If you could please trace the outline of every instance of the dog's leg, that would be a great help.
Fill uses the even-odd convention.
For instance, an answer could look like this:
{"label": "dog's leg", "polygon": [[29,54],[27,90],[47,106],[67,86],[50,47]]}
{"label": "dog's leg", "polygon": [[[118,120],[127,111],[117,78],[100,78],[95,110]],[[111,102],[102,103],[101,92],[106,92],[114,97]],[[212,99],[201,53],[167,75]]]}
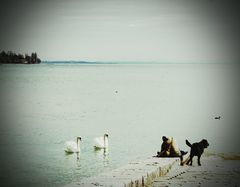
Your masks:
{"label": "dog's leg", "polygon": [[198,157],[198,165],[201,166],[200,160],[201,156],[200,154]]}
{"label": "dog's leg", "polygon": [[194,156],[190,155],[190,157],[186,163],[188,165],[192,165],[192,157]]}
{"label": "dog's leg", "polygon": [[183,161],[183,157],[184,156],[180,155],[180,165],[183,166],[184,165]]}
{"label": "dog's leg", "polygon": [[190,164],[188,165],[192,166],[193,158],[192,154],[191,156],[190,154]]}
{"label": "dog's leg", "polygon": [[184,157],[182,162],[183,166],[185,163],[186,165],[189,160],[190,160],[190,156],[188,156],[188,157],[184,159]]}

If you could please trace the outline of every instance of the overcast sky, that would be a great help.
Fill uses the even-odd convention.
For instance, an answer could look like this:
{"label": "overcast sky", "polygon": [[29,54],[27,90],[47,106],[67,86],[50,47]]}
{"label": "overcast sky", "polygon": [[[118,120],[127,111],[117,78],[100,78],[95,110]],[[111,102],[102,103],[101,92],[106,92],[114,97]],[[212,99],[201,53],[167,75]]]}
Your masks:
{"label": "overcast sky", "polygon": [[240,11],[237,1],[193,0],[64,0],[35,1],[25,0],[7,0],[1,2],[0,14],[1,20],[0,50],[9,50],[22,53],[36,51],[42,60],[75,60],[98,61],[134,61],[157,62],[234,62],[239,60],[239,48],[240,44],[239,33],[239,22],[238,15]]}

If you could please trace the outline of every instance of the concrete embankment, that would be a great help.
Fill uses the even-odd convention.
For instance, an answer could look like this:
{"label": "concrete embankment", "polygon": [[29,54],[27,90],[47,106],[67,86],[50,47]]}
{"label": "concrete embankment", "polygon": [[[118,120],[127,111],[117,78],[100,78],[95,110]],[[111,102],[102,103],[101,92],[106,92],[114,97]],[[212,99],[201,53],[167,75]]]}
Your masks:
{"label": "concrete embankment", "polygon": [[179,158],[160,158],[152,157],[145,160],[136,162],[132,162],[123,167],[119,168],[107,173],[103,173],[97,176],[89,178],[77,183],[72,183],[65,186],[66,187],[75,187],[80,186],[84,187],[99,186],[104,186],[108,187],[112,186],[117,187],[139,187],[151,185],[153,181],[157,179],[159,177],[164,175],[170,170],[173,165],[178,164],[180,163]]}
{"label": "concrete embankment", "polygon": [[181,186],[188,187],[220,187],[224,186],[224,187],[228,186],[235,187],[240,186],[240,160],[227,160],[214,156],[210,157],[204,157],[200,160],[202,160],[202,166],[198,166],[197,161],[198,160],[194,160],[193,166],[184,165],[186,166],[180,166],[174,165],[170,171],[165,176],[157,178],[153,183],[151,187],[164,187],[162,186],[175,187]]}

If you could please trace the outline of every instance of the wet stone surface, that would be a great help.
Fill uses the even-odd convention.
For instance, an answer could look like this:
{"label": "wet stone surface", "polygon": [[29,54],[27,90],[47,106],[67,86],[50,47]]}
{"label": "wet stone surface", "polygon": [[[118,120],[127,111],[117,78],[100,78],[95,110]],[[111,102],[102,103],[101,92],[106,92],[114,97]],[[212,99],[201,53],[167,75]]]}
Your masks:
{"label": "wet stone surface", "polygon": [[198,166],[196,160],[193,161],[193,166],[183,165],[185,166],[179,166],[177,165],[168,172],[164,177],[160,177],[156,180],[154,182],[152,186],[155,187],[173,187],[177,186],[192,187],[207,186],[211,187],[226,186],[240,186],[240,160],[224,160],[220,158],[212,157],[202,158],[202,166]]}

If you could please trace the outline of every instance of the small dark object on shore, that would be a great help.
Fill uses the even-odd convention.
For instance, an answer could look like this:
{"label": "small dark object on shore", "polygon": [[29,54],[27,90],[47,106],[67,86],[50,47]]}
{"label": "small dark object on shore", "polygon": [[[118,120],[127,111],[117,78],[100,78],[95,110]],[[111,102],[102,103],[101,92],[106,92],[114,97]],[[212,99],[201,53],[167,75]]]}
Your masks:
{"label": "small dark object on shore", "polygon": [[220,120],[221,118],[221,116],[217,116],[213,119],[217,119]]}

